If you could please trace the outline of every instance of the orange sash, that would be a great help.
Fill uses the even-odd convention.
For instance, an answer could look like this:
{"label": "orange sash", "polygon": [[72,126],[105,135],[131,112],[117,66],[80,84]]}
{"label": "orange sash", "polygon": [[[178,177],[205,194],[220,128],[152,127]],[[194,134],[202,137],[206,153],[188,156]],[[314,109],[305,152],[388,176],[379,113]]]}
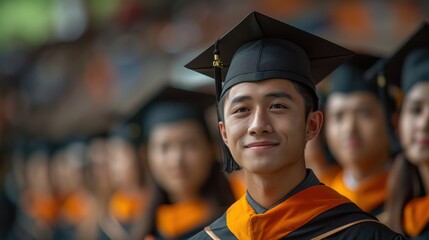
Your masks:
{"label": "orange sash", "polygon": [[244,196],[235,203],[227,210],[226,221],[228,227],[235,236],[239,239],[277,239],[282,238],[301,227],[322,213],[342,204],[351,202],[347,198],[343,197],[333,190],[323,185],[316,185],[308,188],[292,196],[273,208],[261,214],[256,214],[247,201],[246,196]]}
{"label": "orange sash", "polygon": [[49,195],[25,193],[24,196],[24,202],[23,202],[25,210],[29,213],[29,215],[36,219],[44,222],[49,224],[53,224],[56,219],[58,211],[58,205],[55,197]]}
{"label": "orange sash", "polygon": [[387,191],[386,184],[388,176],[388,171],[384,171],[376,176],[374,176],[362,182],[356,189],[352,190],[348,188],[345,184],[343,180],[344,173],[342,170],[334,179],[331,185],[328,185],[339,193],[343,195],[349,199],[357,205],[364,211],[369,212],[373,210],[384,203],[387,196]]}
{"label": "orange sash", "polygon": [[419,235],[422,231],[429,223],[429,195],[424,196],[426,197],[416,198],[407,203],[404,209],[403,218],[403,223],[405,232],[411,237],[415,237]]}
{"label": "orange sash", "polygon": [[61,216],[65,218],[68,222],[76,224],[88,217],[92,214],[94,214],[91,206],[88,197],[82,194],[78,193],[74,193],[67,198],[62,205],[60,209],[60,212]]}
{"label": "orange sash", "polygon": [[193,230],[198,227],[201,227],[208,222],[211,215],[210,205],[203,201],[197,200],[168,205],[162,205],[158,208],[156,218],[157,220],[156,225],[158,230],[164,237],[169,238],[174,238],[181,235]]}
{"label": "orange sash", "polygon": [[121,222],[129,222],[134,220],[140,216],[146,207],[147,203],[147,199],[144,192],[138,191],[133,191],[117,190],[113,195],[110,201],[109,207],[109,211],[112,216],[116,219]]}

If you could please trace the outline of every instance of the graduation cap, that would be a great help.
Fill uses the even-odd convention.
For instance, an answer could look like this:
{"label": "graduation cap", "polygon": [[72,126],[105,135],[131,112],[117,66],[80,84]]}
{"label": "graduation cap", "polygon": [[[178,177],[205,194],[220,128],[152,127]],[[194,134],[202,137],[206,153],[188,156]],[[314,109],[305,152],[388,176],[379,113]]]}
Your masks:
{"label": "graduation cap", "polygon": [[401,87],[406,94],[414,84],[421,81],[425,81],[429,80],[429,27],[428,23],[422,23],[418,29],[410,36],[402,46],[400,46],[396,52],[382,64],[382,68],[378,70],[385,74],[384,75],[389,84],[393,84]]}
{"label": "graduation cap", "polygon": [[406,94],[415,83],[422,81],[429,81],[429,25],[426,23],[422,23],[418,29],[388,58],[380,60],[364,74],[368,81],[376,81],[379,87],[379,91],[384,108],[386,120],[391,140],[392,155],[395,155],[401,151],[401,146],[397,137],[393,130],[393,125],[390,119],[391,111],[388,107],[392,105],[388,92],[388,86],[391,85],[401,87],[403,92]]}
{"label": "graduation cap", "polygon": [[[221,100],[225,93],[234,85],[242,82],[272,79],[285,79],[299,83],[311,89],[314,95],[313,99],[317,108],[317,99],[315,85],[352,56],[352,52],[331,42],[282,22],[257,12],[252,12],[243,20],[214,44],[185,66],[189,68],[215,79],[216,84],[217,100]],[[229,172],[240,169],[238,165],[233,159],[227,147],[222,143],[224,155],[224,170]],[[222,119],[222,112],[218,108],[218,118]]]}
{"label": "graduation cap", "polygon": [[331,74],[330,85],[331,87],[329,92],[332,93],[336,92],[345,93],[349,93],[357,91],[371,92],[377,95],[378,93],[378,89],[376,83],[365,79],[365,72],[377,62],[380,58],[376,56],[368,54],[362,53],[358,53],[351,58],[348,62],[344,64],[336,70]]}
{"label": "graduation cap", "polygon": [[222,68],[220,79],[224,84],[218,94],[223,95],[231,86],[243,81],[257,81],[274,78],[282,78],[302,83],[314,90],[314,86],[340,65],[349,59],[354,53],[329,41],[257,12],[252,12],[224,36],[189,63],[186,67],[213,78],[215,74],[213,70],[213,53],[216,47],[221,54]]}
{"label": "graduation cap", "polygon": [[181,89],[170,86],[164,86],[139,108],[123,125],[125,132],[125,136],[127,136],[137,144],[146,143],[151,132],[157,124],[170,123],[190,119],[198,120],[202,125],[207,134],[210,138],[210,133],[205,120],[205,110],[215,103],[215,96],[209,94]]}

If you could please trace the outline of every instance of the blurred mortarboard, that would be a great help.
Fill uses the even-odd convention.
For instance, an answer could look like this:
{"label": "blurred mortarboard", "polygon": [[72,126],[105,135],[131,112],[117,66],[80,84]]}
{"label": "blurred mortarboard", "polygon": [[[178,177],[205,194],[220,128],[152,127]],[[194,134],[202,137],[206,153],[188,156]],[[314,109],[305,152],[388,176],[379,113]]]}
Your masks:
{"label": "blurred mortarboard", "polygon": [[343,93],[349,93],[359,91],[370,92],[378,95],[378,89],[376,83],[371,81],[367,81],[365,77],[365,72],[377,62],[381,59],[376,56],[370,54],[362,53],[358,53],[352,57],[349,61],[341,66],[337,69],[331,74],[330,83],[330,93],[338,92]]}
{"label": "blurred mortarboard", "polygon": [[205,118],[204,114],[208,107],[215,104],[215,97],[214,95],[167,86],[164,86],[148,100],[144,102],[132,116],[126,120],[122,127],[125,127],[125,136],[128,136],[131,140],[137,144],[141,144],[142,142],[146,142],[150,132],[158,124],[175,122],[187,119],[194,119],[200,121],[203,125],[204,128],[206,128]]}
{"label": "blurred mortarboard", "polygon": [[390,135],[391,135],[392,154],[400,153],[401,149],[398,138],[393,132],[393,125],[390,120],[391,111],[389,111],[389,106],[392,106],[391,100],[389,100],[388,87],[390,84],[401,88],[405,95],[411,87],[417,82],[424,80],[429,80],[429,27],[427,23],[422,23],[418,29],[389,57],[378,61],[375,65],[366,71],[365,76],[368,81],[376,81],[379,87],[379,91],[382,99],[387,120]]}
{"label": "blurred mortarboard", "polygon": [[407,92],[414,83],[424,80],[429,80],[429,25],[426,23],[422,23],[418,29],[388,58],[380,62],[373,68],[369,70],[367,74],[368,78],[376,78],[377,75],[383,75],[388,83],[401,87],[404,92]]}
{"label": "blurred mortarboard", "polygon": [[352,56],[353,52],[324,39],[262,14],[257,12],[252,12],[224,36],[189,63],[185,67],[214,78],[213,63],[213,53],[217,45],[223,65],[220,80],[225,83],[217,94],[219,98],[232,86],[238,83],[248,81],[257,81],[276,78],[285,79],[301,83],[315,90],[315,85]]}
{"label": "blurred mortarboard", "polygon": [[[317,36],[257,12],[252,12],[225,35],[189,63],[185,67],[196,71],[215,79],[218,102],[228,89],[238,83],[252,81],[260,81],[270,79],[284,79],[300,83],[312,89],[313,93],[314,107],[318,107],[315,85],[335,69],[353,56],[353,52]],[[224,158],[224,170],[229,172],[240,169],[239,168],[226,146],[221,142]],[[218,116],[220,120],[222,112],[219,111]]]}

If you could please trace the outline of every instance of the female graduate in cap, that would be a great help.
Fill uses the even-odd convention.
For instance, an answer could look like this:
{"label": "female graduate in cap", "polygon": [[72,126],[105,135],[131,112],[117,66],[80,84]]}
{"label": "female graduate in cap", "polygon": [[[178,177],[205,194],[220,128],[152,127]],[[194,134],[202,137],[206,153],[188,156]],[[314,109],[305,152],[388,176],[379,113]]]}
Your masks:
{"label": "female graduate in cap", "polygon": [[390,191],[389,204],[388,202],[389,219],[388,224],[394,229],[399,232],[403,232],[412,239],[429,239],[429,233],[429,121],[429,25],[425,23],[421,27],[387,62],[385,66],[385,70],[386,79],[394,84],[401,82],[401,87],[404,93],[404,98],[399,120],[399,134],[400,140],[403,150],[403,155],[398,157],[395,163],[391,178],[389,183]]}
{"label": "female graduate in cap", "polygon": [[143,144],[142,156],[152,179],[154,191],[152,200],[145,217],[143,236],[147,239],[154,237],[158,239],[187,239],[201,230],[225,211],[235,199],[232,191],[225,176],[221,171],[219,161],[216,160],[210,132],[205,120],[204,111],[215,102],[215,97],[211,95],[169,87],[164,88],[138,112],[134,118],[142,122]]}
{"label": "female graduate in cap", "polygon": [[[321,184],[313,172],[305,167],[304,150],[307,142],[317,136],[323,121],[323,113],[317,110],[317,97],[315,91],[315,85],[341,64],[352,56],[352,52],[330,42],[254,11],[215,44],[189,63],[187,67],[210,76],[215,76],[218,101],[219,127],[224,144],[224,170],[229,172],[242,168],[246,180],[247,193],[230,207],[224,215],[192,238],[195,239],[402,239],[401,235],[395,233],[361,210],[349,200],[328,187]],[[212,70],[213,54],[215,71]]]}

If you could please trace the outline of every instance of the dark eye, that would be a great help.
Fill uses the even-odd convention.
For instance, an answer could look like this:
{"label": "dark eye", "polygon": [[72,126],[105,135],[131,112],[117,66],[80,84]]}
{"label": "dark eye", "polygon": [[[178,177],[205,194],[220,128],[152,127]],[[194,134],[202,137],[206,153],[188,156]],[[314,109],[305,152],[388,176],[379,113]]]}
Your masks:
{"label": "dark eye", "polygon": [[249,111],[249,109],[245,107],[240,107],[236,109],[233,113],[241,113]]}
{"label": "dark eye", "polygon": [[410,113],[413,115],[418,115],[422,112],[422,108],[419,106],[411,106],[408,111]]}
{"label": "dark eye", "polygon": [[336,113],[335,113],[331,115],[333,120],[336,122],[341,122],[343,118],[343,114],[342,112],[338,112]]}
{"label": "dark eye", "polygon": [[193,149],[197,148],[198,144],[194,139],[186,139],[183,143],[183,147],[186,149]]}
{"label": "dark eye", "polygon": [[283,104],[275,103],[277,104],[273,104],[269,107],[272,109],[286,109],[286,105],[285,107]]}
{"label": "dark eye", "polygon": [[372,116],[372,112],[368,109],[359,109],[358,111],[358,115],[362,117],[370,117]]}
{"label": "dark eye", "polygon": [[164,143],[162,144],[158,147],[158,148],[161,153],[166,153],[168,152],[170,147],[169,144]]}

